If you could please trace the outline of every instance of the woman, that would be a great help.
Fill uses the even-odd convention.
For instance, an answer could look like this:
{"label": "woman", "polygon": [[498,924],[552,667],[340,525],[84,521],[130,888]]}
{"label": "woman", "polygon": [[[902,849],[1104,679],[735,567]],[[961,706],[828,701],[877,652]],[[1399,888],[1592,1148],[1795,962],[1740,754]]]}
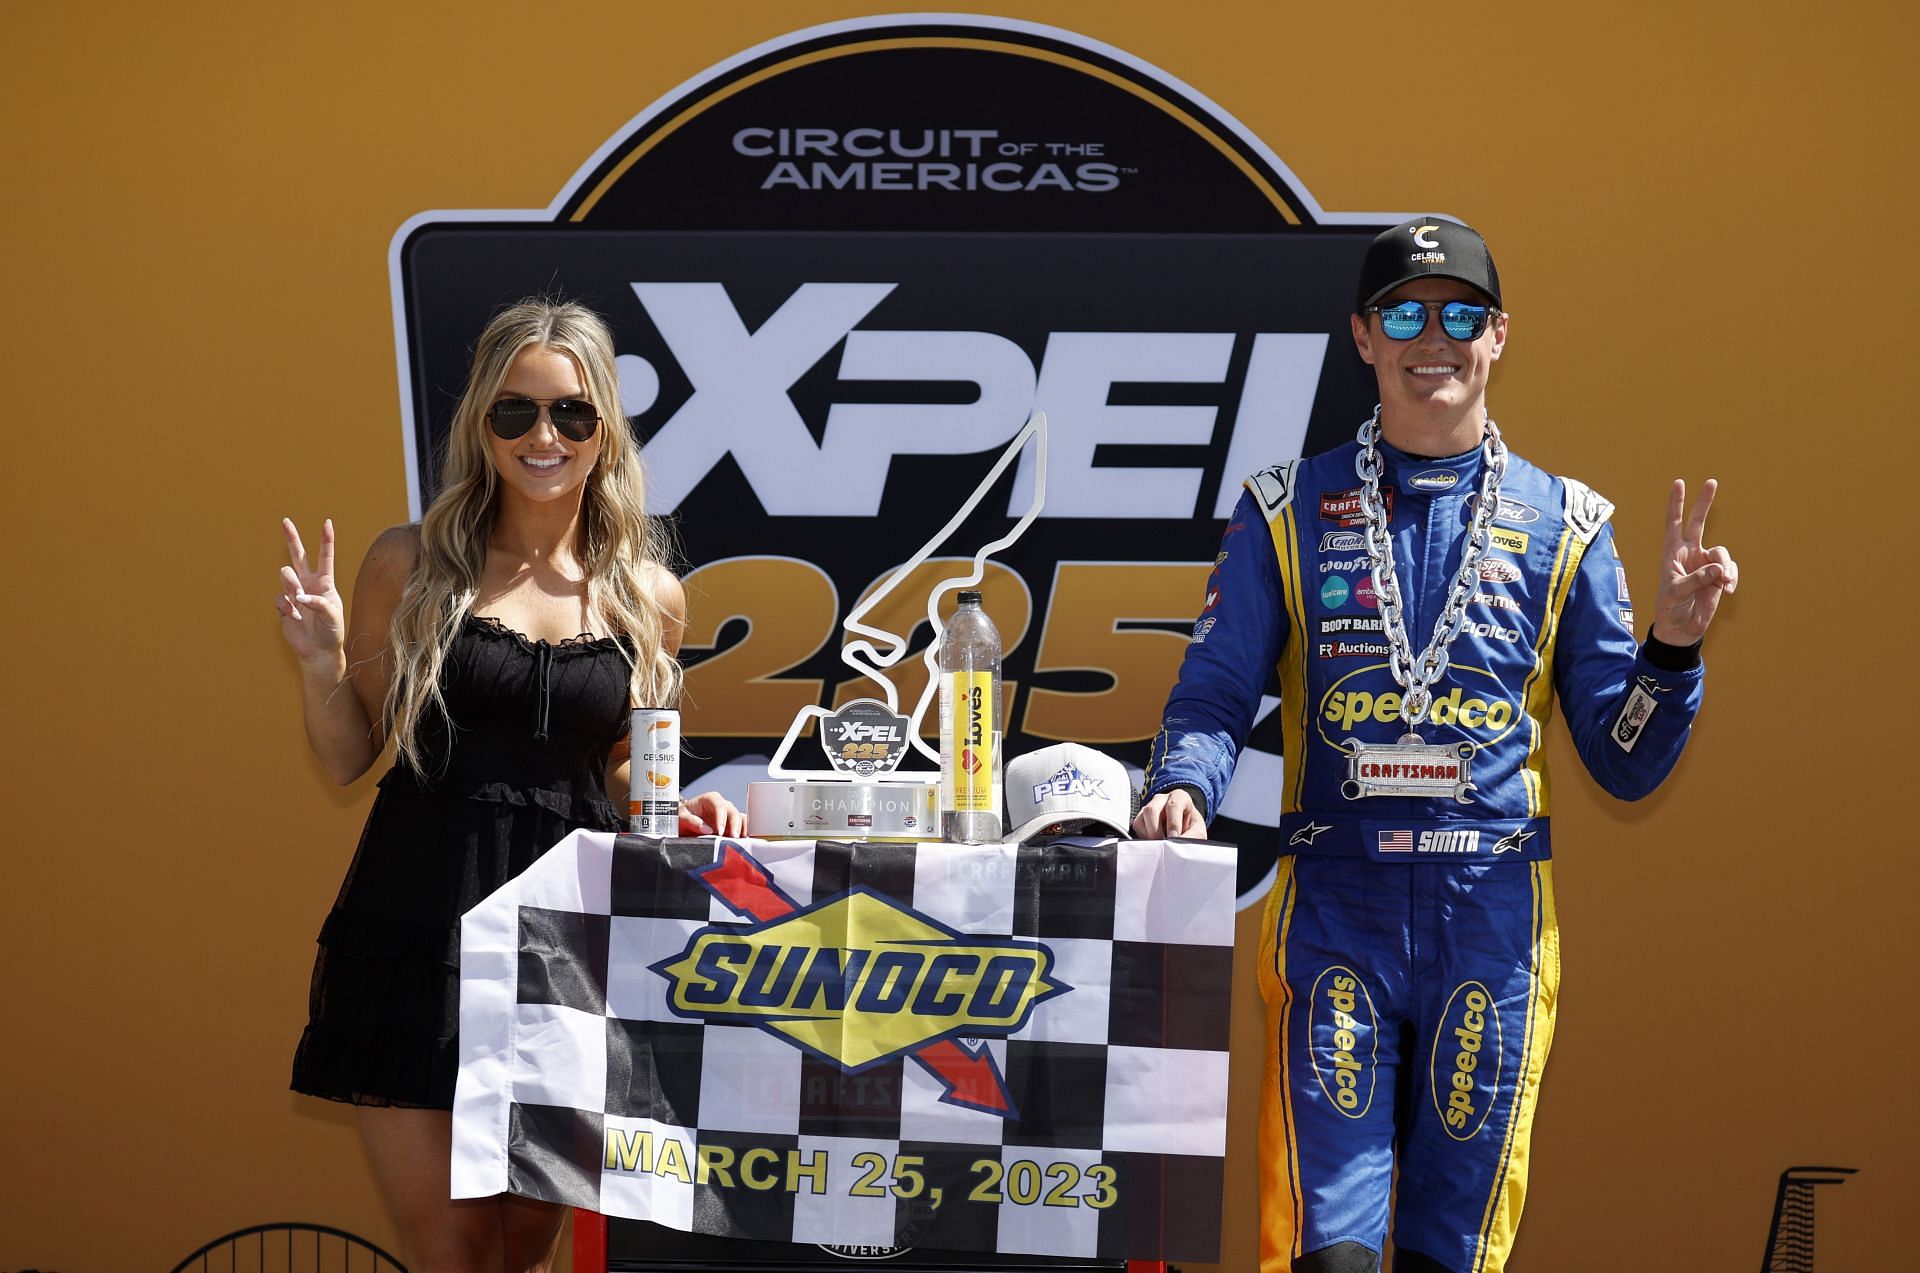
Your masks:
{"label": "woman", "polygon": [[[526,300],[497,315],[478,339],[468,385],[454,415],[440,492],[420,524],[388,528],[371,547],[356,582],[350,621],[333,582],[333,526],[325,523],[318,563],[311,565],[294,524],[283,522],[292,564],[282,568],[281,630],[301,662],[307,738],[330,777],[344,786],[369,770],[390,739],[395,750],[344,885],[321,933],[307,1025],[294,1062],[294,1090],[354,1104],[375,1174],[394,1210],[413,1269],[546,1270],[556,1249],[563,1208],[516,1197],[449,1200],[450,1113],[457,1069],[459,916],[573,829],[621,827],[610,793],[627,792],[629,707],[676,702],[685,593],[661,560],[659,533],[644,514],[641,457],[619,410],[612,339],[602,320],[579,304]],[[744,816],[717,793],[685,802],[682,834],[742,834]]]}

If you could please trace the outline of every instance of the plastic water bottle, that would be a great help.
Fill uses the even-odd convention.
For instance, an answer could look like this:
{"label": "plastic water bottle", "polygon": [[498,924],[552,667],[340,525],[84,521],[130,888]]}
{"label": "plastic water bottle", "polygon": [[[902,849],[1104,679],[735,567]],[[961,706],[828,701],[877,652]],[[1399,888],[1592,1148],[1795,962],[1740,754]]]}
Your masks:
{"label": "plastic water bottle", "polygon": [[1001,640],[996,628],[981,607],[981,594],[975,590],[958,593],[959,607],[944,627],[938,656],[941,775],[940,801],[942,836],[950,843],[980,843],[1000,840],[1002,798]]}

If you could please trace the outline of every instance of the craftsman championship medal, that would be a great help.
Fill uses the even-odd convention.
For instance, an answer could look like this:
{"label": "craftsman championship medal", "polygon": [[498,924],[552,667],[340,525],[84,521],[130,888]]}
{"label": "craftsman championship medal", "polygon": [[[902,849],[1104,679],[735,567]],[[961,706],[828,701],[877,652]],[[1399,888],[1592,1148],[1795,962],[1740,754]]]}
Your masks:
{"label": "craftsman championship medal", "polygon": [[1345,741],[1349,756],[1348,777],[1340,789],[1348,800],[1374,796],[1449,797],[1462,804],[1473,801],[1468,793],[1475,788],[1468,775],[1475,748],[1470,743],[1446,744],[1424,744],[1417,735],[1407,735],[1399,742],[1388,744],[1369,744],[1350,738]]}
{"label": "craftsman championship medal", "polygon": [[1465,626],[1465,613],[1491,538],[1491,524],[1498,511],[1507,453],[1494,420],[1485,418],[1483,434],[1485,465],[1461,563],[1425,651],[1414,657],[1405,628],[1404,607],[1394,568],[1387,507],[1379,482],[1385,466],[1377,444],[1382,432],[1379,406],[1360,427],[1356,471],[1361,480],[1359,499],[1364,518],[1364,540],[1388,648],[1390,673],[1403,692],[1399,714],[1406,730],[1396,742],[1374,744],[1348,738],[1349,773],[1340,790],[1347,800],[1376,796],[1449,797],[1460,803],[1470,803],[1472,744],[1427,744],[1418,731],[1433,706],[1433,688],[1450,666],[1449,648]]}

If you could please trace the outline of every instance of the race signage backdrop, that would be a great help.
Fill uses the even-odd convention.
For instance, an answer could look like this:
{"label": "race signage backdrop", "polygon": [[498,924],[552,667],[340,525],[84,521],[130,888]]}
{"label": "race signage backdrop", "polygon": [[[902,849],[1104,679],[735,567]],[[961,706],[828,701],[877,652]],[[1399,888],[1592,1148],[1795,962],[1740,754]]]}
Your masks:
{"label": "race signage backdrop", "polygon": [[1029,1253],[1077,1258],[1215,1261],[1225,1145],[1235,854],[1223,844],[1074,840],[1027,846],[668,840],[577,832],[468,914],[462,923],[460,1073],[455,1103],[453,1196],[520,1194],[699,1233],[782,1242]]}
{"label": "race signage backdrop", "polygon": [[[1225,519],[1246,474],[1348,438],[1374,399],[1346,332],[1353,276],[1367,240],[1398,215],[1324,213],[1265,145],[1195,91],[1129,55],[1062,30],[973,15],[863,19],[794,33],[714,67],[648,107],[590,158],[546,210],[425,212],[398,232],[391,256],[410,488],[423,508],[473,339],[495,308],[530,293],[562,294],[594,305],[617,333],[624,410],[646,449],[652,510],[675,521],[689,594],[686,781],[742,794],[800,708],[874,694],[837,659],[845,614],[958,507],[1035,408],[1050,418],[1050,477],[1042,519],[990,570],[981,590],[1005,643],[1009,755],[1065,739],[1097,746],[1139,770],[1198,610]],[[1280,732],[1263,718],[1212,833],[1242,846],[1241,897],[1254,897],[1273,866]],[[1022,463],[952,541],[957,557],[1003,532],[1029,501],[1033,470]],[[936,560],[873,620],[911,619],[947,564]],[[901,695],[917,699],[917,658]]]}

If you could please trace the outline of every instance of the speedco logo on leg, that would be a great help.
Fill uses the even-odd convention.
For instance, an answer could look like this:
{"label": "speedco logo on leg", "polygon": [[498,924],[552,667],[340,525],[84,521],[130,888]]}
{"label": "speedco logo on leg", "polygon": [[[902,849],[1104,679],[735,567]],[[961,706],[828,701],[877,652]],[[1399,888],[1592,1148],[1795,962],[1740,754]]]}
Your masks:
{"label": "speedco logo on leg", "polygon": [[1471,1140],[1484,1126],[1499,1088],[1502,1057],[1500,1022],[1490,991],[1480,982],[1466,982],[1456,988],[1448,1002],[1435,1035],[1430,1066],[1433,1103],[1449,1136],[1458,1141]]}
{"label": "speedco logo on leg", "polygon": [[1371,998],[1358,973],[1344,966],[1332,966],[1320,974],[1313,987],[1309,1015],[1309,1052],[1321,1090],[1341,1113],[1356,1120],[1367,1112],[1373,1097],[1377,1071],[1377,1021]]}

